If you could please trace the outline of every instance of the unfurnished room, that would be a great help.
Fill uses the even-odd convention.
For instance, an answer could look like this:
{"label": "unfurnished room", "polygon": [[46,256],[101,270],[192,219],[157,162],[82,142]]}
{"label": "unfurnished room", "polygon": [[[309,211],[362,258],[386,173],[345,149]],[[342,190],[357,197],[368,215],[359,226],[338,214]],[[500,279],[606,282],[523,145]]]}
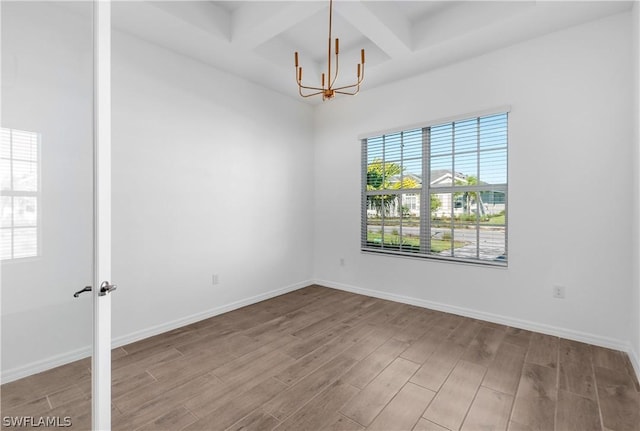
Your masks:
{"label": "unfurnished room", "polygon": [[272,1],[2,0],[0,4],[0,304],[0,426],[4,429],[342,431],[640,431],[640,1],[488,1],[296,0]]}

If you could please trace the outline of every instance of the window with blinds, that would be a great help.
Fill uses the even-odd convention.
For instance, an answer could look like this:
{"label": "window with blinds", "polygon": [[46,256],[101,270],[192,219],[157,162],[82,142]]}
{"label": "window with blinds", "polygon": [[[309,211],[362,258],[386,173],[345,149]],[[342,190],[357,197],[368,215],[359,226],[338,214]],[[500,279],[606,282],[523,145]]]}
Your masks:
{"label": "window with blinds", "polygon": [[362,140],[362,230],[361,245],[363,251],[502,265],[507,265],[507,178],[508,114],[505,112],[370,137]]}
{"label": "window with blinds", "polygon": [[0,244],[0,260],[6,260],[38,256],[39,252],[39,155],[39,133],[2,128],[1,133],[0,156],[0,197],[1,201]]}

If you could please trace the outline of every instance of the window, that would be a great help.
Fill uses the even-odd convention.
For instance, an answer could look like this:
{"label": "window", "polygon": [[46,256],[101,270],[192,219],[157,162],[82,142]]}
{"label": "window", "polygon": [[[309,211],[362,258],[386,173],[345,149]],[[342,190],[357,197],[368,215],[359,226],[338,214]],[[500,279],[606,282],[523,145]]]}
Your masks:
{"label": "window", "polygon": [[507,168],[508,114],[502,113],[472,118],[365,138],[362,142],[362,250],[366,251],[500,265],[507,264]]}
{"label": "window", "polygon": [[2,128],[1,133],[0,156],[0,197],[1,201],[0,246],[0,259],[5,260],[38,256],[38,237],[39,173],[39,134],[31,132]]}

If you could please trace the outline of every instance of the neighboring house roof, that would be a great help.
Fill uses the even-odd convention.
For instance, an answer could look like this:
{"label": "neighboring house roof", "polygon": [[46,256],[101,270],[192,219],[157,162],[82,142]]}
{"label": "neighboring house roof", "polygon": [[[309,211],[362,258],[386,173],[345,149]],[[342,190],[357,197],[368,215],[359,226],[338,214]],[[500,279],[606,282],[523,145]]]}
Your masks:
{"label": "neighboring house roof", "polygon": [[[438,184],[447,183],[451,184],[452,172],[451,170],[441,169],[436,170],[431,170],[431,185]],[[408,179],[406,178],[412,179],[418,183],[418,184],[422,184],[422,177],[423,176],[411,173],[406,174],[402,175],[402,178]],[[463,174],[459,172],[455,172],[455,180],[466,181],[467,175]],[[389,179],[392,184],[396,183],[401,181],[401,175],[395,175]]]}

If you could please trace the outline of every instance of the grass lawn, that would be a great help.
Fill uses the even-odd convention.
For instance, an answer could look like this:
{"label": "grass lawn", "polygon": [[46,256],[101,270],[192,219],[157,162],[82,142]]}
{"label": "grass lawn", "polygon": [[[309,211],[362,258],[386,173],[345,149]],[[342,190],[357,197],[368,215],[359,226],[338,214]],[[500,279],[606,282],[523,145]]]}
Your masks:
{"label": "grass lawn", "polygon": [[502,214],[500,215],[491,217],[488,221],[482,221],[481,224],[488,225],[504,225],[505,223],[505,216],[506,215]]}
{"label": "grass lawn", "polygon": [[[431,252],[437,253],[451,249],[451,242],[446,240],[431,239]],[[401,245],[419,248],[420,243],[419,241],[419,237],[406,235],[402,237],[403,241]],[[387,233],[385,236],[385,245],[400,245],[400,237],[401,236]],[[379,244],[382,242],[382,237],[381,233],[369,232],[367,234],[367,241]],[[464,247],[465,243],[461,241],[454,241],[454,248]]]}
{"label": "grass lawn", "polygon": [[[481,220],[480,225],[505,225],[505,214],[498,215],[492,216],[487,220]],[[408,217],[402,219],[403,226],[409,226],[416,227],[420,225],[420,219],[417,217]],[[439,219],[434,219],[430,222],[432,227],[449,227],[451,221],[447,218],[443,220]],[[398,217],[386,217],[385,219],[387,225],[399,225],[401,219]],[[367,218],[367,224],[372,226],[381,225],[382,219],[376,218]],[[454,224],[469,223],[470,226],[475,226],[475,218],[471,218],[470,220],[462,221],[455,220]]]}

